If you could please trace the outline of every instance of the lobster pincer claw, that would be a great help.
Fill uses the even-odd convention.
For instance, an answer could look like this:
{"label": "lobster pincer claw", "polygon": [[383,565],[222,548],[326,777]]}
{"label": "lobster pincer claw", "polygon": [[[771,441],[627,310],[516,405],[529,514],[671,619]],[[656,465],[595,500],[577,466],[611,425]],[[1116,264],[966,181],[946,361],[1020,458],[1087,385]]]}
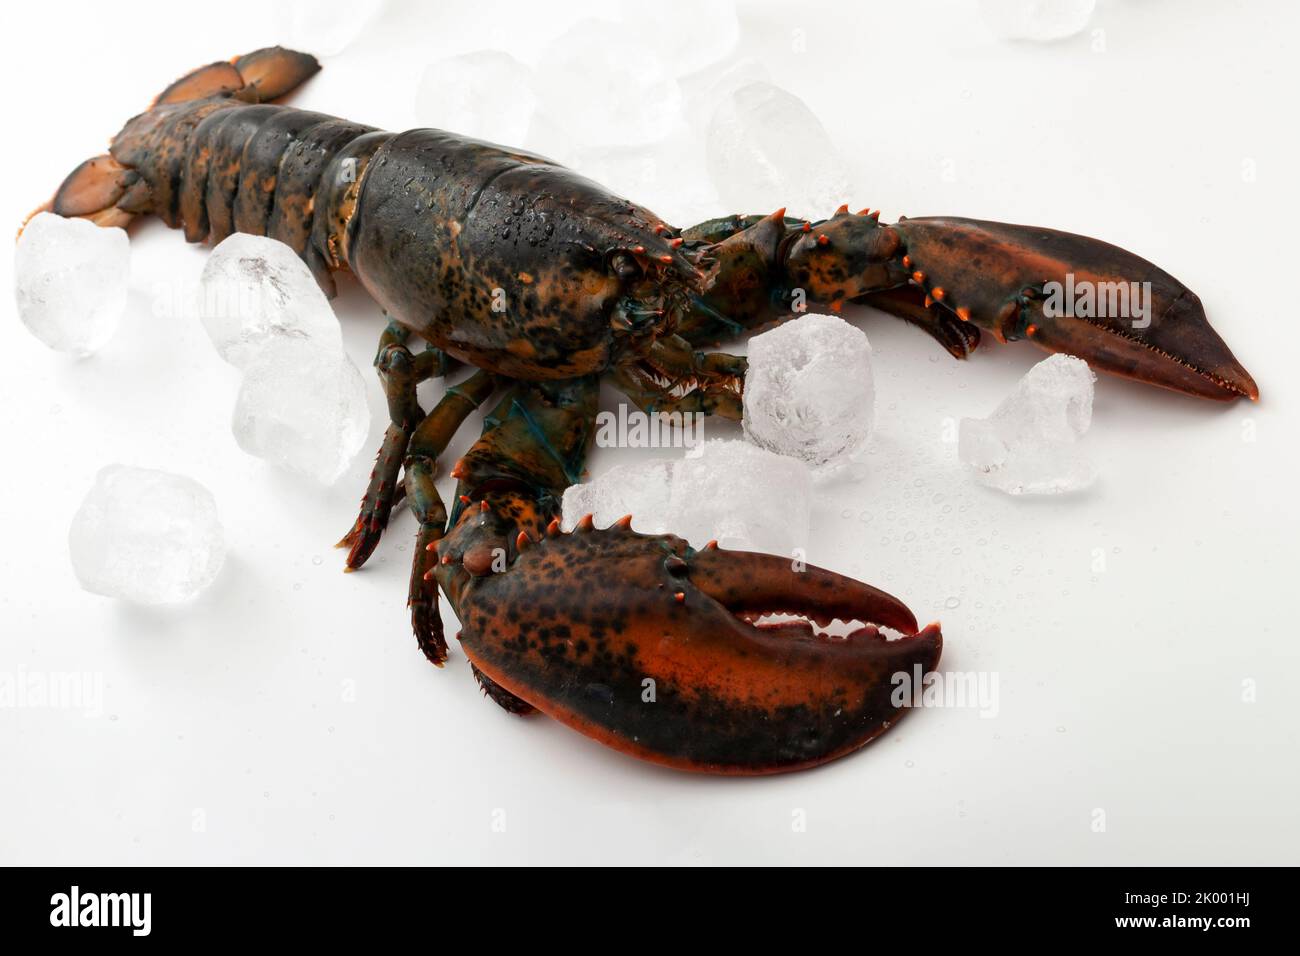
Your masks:
{"label": "lobster pincer claw", "polygon": [[[556,530],[523,547],[504,571],[468,578],[455,603],[462,623],[461,644],[474,666],[500,688],[563,723],[620,751],[678,769],[729,774],[775,773],[818,765],[862,747],[906,713],[906,703],[895,703],[896,674],[935,669],[943,642],[937,624],[918,631],[914,615],[896,598],[852,579],[770,555],[707,548],[699,551],[672,535],[647,536],[633,532],[626,520],[599,531],[587,519],[568,534]],[[810,623],[828,624],[835,619],[858,624],[846,638],[821,635]],[[778,624],[759,620],[770,615],[796,616]],[[890,640],[881,626],[905,635]]]}
{"label": "lobster pincer claw", "polygon": [[1173,276],[1137,255],[1099,240],[1046,228],[944,217],[905,219],[889,228],[897,231],[908,281],[924,293],[926,307],[945,309],[1007,341],[1027,339],[1047,351],[1069,353],[1084,359],[1094,368],[1204,398],[1226,401],[1240,397],[1259,398],[1255,382],[1209,323],[1198,297]]}

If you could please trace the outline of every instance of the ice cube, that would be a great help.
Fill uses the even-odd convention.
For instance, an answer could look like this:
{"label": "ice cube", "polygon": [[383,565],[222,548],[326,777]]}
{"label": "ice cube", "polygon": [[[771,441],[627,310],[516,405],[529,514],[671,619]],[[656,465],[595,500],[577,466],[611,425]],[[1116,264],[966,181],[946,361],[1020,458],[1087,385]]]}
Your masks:
{"label": "ice cube", "polygon": [[646,144],[664,138],[681,118],[681,98],[679,86],[668,64],[623,25],[588,18],[579,22],[544,48],[537,63],[537,85],[540,109],[579,146],[617,145],[626,147]]}
{"label": "ice cube", "polygon": [[633,199],[671,222],[692,224],[725,214],[716,190],[712,185],[693,139],[688,136],[673,136],[659,143],[638,147],[604,147],[574,148],[563,154],[555,154],[554,158],[619,195]]}
{"label": "ice cube", "polygon": [[1095,375],[1083,360],[1063,354],[1056,354],[1034,366],[1019,382],[1016,389],[987,419],[962,419],[959,432],[958,455],[984,484],[1011,494],[1055,494],[1086,488],[1097,478],[1092,464],[1078,453],[1075,442],[1088,430],[1091,420]]}
{"label": "ice cube", "polygon": [[129,241],[122,228],[97,226],[90,221],[41,212],[25,225],[16,245],[14,265],[15,295],[19,316],[31,333],[51,348],[85,358],[99,349],[114,335],[126,306],[129,283]]}
{"label": "ice cube", "polygon": [[625,30],[646,46],[663,52],[672,71],[678,76],[696,72],[728,56],[736,47],[740,37],[740,28],[734,0],[692,0],[689,6],[689,24],[685,29],[681,18],[665,15],[662,8],[649,5],[640,0],[620,0],[619,11]]}
{"label": "ice cube", "polygon": [[239,368],[247,366],[263,347],[274,341],[286,339],[309,340],[335,352],[342,349],[341,330],[328,301],[306,265],[289,246],[271,238],[236,233],[219,244],[206,261],[200,281],[196,303],[199,318],[222,359]]}
{"label": "ice cube", "polygon": [[697,128],[703,129],[720,103],[738,89],[755,82],[767,82],[771,80],[770,70],[762,60],[754,57],[744,57],[719,64],[679,80],[683,97],[683,112],[687,120]]}
{"label": "ice cube", "polygon": [[792,215],[820,218],[851,198],[852,189],[847,167],[821,123],[803,101],[790,92],[762,81],[745,84],[723,96],[708,123],[705,144],[709,173],[728,208],[736,212],[767,212],[779,206],[786,206]]}
{"label": "ice cube", "polygon": [[277,26],[273,33],[283,45],[319,56],[333,56],[347,48],[377,16],[384,6],[384,0],[284,0],[271,6]]}
{"label": "ice cube", "polygon": [[69,549],[74,572],[84,590],[141,604],[173,603],[191,598],[213,582],[223,563],[226,549],[214,499],[208,490],[190,478],[164,471],[111,464],[99,471],[95,483],[76,512],[69,533]]}
{"label": "ice cube", "polygon": [[874,421],[874,388],[870,346],[866,334],[835,315],[807,314],[750,339],[743,397],[745,434],[751,441],[771,451],[799,459],[812,468],[817,479],[839,473],[864,452]]}
{"label": "ice cube", "polygon": [[563,494],[562,527],[569,531],[587,514],[593,515],[596,526],[603,528],[629,513],[633,516],[633,529],[644,534],[657,534],[674,530],[667,525],[671,484],[675,463],[672,459],[653,459],[649,461],[617,465],[585,483],[571,486]]}
{"label": "ice cube", "polygon": [[524,144],[536,107],[533,71],[507,53],[491,50],[481,50],[435,61],[426,67],[417,89],[415,106],[418,123],[517,148]]}
{"label": "ice cube", "polygon": [[345,472],[365,442],[371,424],[364,383],[354,363],[343,351],[328,349],[302,338],[280,338],[263,347],[245,369],[233,416],[232,429],[239,446],[248,453],[329,486]]}
{"label": "ice cube", "polygon": [[1037,41],[1051,41],[1074,35],[1086,27],[1095,9],[1096,0],[980,0],[980,8],[984,19],[1000,38]]}
{"label": "ice cube", "polygon": [[668,511],[668,531],[686,538],[699,548],[713,538],[726,548],[762,551],[790,557],[808,547],[812,477],[803,462],[773,453],[744,441],[710,440],[697,446],[675,464]]}

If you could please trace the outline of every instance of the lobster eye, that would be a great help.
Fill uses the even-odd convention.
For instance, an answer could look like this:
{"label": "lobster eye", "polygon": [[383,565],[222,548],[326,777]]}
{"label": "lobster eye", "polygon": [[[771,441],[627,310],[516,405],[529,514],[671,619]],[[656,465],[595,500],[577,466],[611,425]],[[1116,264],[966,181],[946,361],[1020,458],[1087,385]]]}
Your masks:
{"label": "lobster eye", "polygon": [[641,275],[640,267],[634,258],[627,253],[617,252],[611,257],[610,268],[621,280],[629,280],[637,278]]}

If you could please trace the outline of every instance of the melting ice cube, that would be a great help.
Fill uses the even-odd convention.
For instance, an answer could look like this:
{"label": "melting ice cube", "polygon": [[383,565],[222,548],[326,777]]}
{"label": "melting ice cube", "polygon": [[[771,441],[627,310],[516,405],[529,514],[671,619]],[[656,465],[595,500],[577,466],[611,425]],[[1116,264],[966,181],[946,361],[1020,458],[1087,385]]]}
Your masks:
{"label": "melting ice cube", "polygon": [[224,539],[213,496],[206,488],[188,477],[157,470],[115,465],[102,468],[75,516],[69,532],[69,549],[74,571],[84,590],[141,604],[173,603],[191,598],[214,581],[225,559]]}
{"label": "melting ice cube", "polygon": [[744,390],[744,427],[747,438],[768,450],[804,461],[820,479],[838,472],[864,451],[874,420],[874,388],[870,346],[866,334],[835,315],[807,314],[750,339]]}
{"label": "melting ice cube", "polygon": [[64,217],[44,212],[33,217],[24,228],[15,249],[15,295],[19,316],[28,329],[48,347],[84,358],[100,349],[115,333],[126,306],[129,283],[129,243],[125,230],[115,227],[100,227],[85,219]]}
{"label": "melting ice cube", "polygon": [[1092,464],[1078,454],[1075,442],[1088,430],[1091,420],[1095,376],[1082,359],[1058,353],[1035,365],[1020,381],[1015,391],[987,419],[963,419],[960,424],[958,454],[983,483],[1011,494],[1045,494],[1062,493],[1085,488],[1097,478]]}
{"label": "melting ice cube", "polygon": [[997,35],[1004,38],[1037,41],[1051,41],[1074,35],[1086,27],[1095,9],[1096,0],[980,0],[980,8],[985,20]]}
{"label": "melting ice cube", "polygon": [[697,548],[713,538],[726,548],[762,551],[788,557],[808,547],[812,477],[807,467],[798,460],[770,452],[745,441],[704,441],[675,464],[669,504],[669,531],[689,539]]}
{"label": "melting ice cube", "polygon": [[786,205],[792,214],[820,218],[851,198],[852,188],[847,168],[820,121],[803,101],[791,93],[768,82],[750,82],[723,96],[709,121],[706,134],[706,150],[709,173],[729,209],[762,212]]}
{"label": "melting ice cube", "polygon": [[625,147],[652,143],[666,136],[681,117],[681,92],[670,66],[647,44],[642,43],[623,25],[589,18],[579,22],[544,48],[537,65],[537,85],[541,109],[580,146],[620,145]]}
{"label": "melting ice cube", "polygon": [[507,53],[491,50],[482,50],[437,60],[426,67],[416,92],[416,119],[421,124],[517,148],[525,142],[536,109],[535,80],[531,69]]}
{"label": "melting ice cube", "polygon": [[668,508],[675,462],[668,459],[654,459],[650,461],[617,465],[585,483],[571,486],[564,492],[562,527],[568,531],[587,514],[591,514],[597,527],[605,527],[629,513],[633,516],[633,529],[643,534],[656,534],[674,531],[668,524]]}
{"label": "melting ice cube", "polygon": [[245,369],[231,426],[239,446],[251,454],[329,486],[344,473],[365,442],[371,424],[363,380],[353,361],[340,350],[329,350],[305,339],[285,338],[265,346]]}
{"label": "melting ice cube", "polygon": [[220,356],[235,367],[244,368],[266,344],[282,339],[310,340],[333,350],[342,349],[341,332],[332,308],[307,266],[287,244],[265,237],[236,233],[219,244],[206,261],[200,281],[196,305],[199,317]]}
{"label": "melting ice cube", "polygon": [[271,11],[278,26],[272,33],[286,46],[321,56],[334,56],[350,46],[381,11],[385,0],[282,0],[272,6]]}
{"label": "melting ice cube", "polygon": [[586,514],[592,514],[597,527],[606,527],[627,513],[633,516],[633,530],[644,534],[671,533],[688,539],[697,548],[714,539],[723,547],[789,555],[807,547],[810,517],[812,481],[808,468],[797,460],[772,453],[744,441],[706,441],[677,460],[660,459],[614,467],[586,484],[569,487],[564,494],[562,525],[568,531]]}

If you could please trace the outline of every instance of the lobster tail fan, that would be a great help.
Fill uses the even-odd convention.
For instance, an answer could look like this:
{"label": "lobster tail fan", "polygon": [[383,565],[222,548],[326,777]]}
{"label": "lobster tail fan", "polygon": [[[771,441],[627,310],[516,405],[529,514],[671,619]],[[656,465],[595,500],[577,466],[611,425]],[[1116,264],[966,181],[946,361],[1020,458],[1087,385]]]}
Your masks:
{"label": "lobster tail fan", "polygon": [[219,61],[199,68],[174,81],[154,100],[153,107],[204,99],[215,96],[228,95],[249,103],[263,103],[272,101],[290,93],[320,70],[320,64],[313,55],[278,47],[264,48],[228,61]]}
{"label": "lobster tail fan", "polygon": [[133,188],[146,188],[137,172],[119,163],[110,155],[105,154],[84,161],[67,176],[49,205],[50,211],[64,217],[85,217],[102,226],[125,226],[133,216],[118,206]]}
{"label": "lobster tail fan", "polygon": [[244,87],[234,95],[249,102],[270,102],[290,93],[320,70],[320,64],[314,56],[276,46],[261,49],[240,57],[233,61],[233,65],[244,81]]}
{"label": "lobster tail fan", "polygon": [[[266,103],[291,92],[320,70],[320,63],[310,54],[270,46],[227,61],[207,64],[167,85],[148,110],[130,120],[114,139],[110,152],[84,161],[66,177],[53,199],[34,212],[50,211],[66,217],[83,217],[99,225],[125,227],[135,215],[158,211],[167,219],[170,202],[168,176],[154,176],[153,186],[143,172],[149,172],[148,163],[177,155],[177,144],[207,113],[223,108],[223,102]],[[156,211],[154,188],[164,186]]]}
{"label": "lobster tail fan", "polygon": [[203,66],[183,76],[172,83],[158,95],[151,107],[186,102],[223,94],[234,93],[243,89],[247,84],[239,69],[231,62],[222,61]]}

